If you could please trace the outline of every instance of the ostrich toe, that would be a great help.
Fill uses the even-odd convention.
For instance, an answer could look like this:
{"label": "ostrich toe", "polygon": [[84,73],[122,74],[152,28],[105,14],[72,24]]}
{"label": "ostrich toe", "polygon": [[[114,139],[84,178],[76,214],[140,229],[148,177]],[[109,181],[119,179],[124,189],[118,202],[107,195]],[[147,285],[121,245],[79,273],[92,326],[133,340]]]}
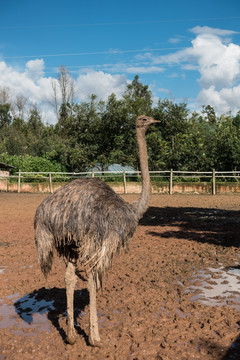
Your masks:
{"label": "ostrich toe", "polygon": [[76,342],[76,333],[75,329],[72,329],[74,330],[68,331],[66,340],[67,342],[68,343],[72,345]]}
{"label": "ostrich toe", "polygon": [[95,339],[95,341],[90,335],[88,340],[89,342],[89,344],[93,347],[97,347],[101,348],[103,345],[101,340],[100,339],[98,340]]}

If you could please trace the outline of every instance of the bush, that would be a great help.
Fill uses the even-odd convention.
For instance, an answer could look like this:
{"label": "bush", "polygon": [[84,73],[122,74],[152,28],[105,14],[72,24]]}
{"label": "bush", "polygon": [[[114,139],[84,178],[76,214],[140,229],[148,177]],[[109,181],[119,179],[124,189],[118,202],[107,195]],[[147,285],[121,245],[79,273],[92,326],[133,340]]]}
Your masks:
{"label": "bush", "polygon": [[11,174],[13,174],[19,171],[20,170],[24,172],[64,172],[65,170],[62,166],[62,165],[56,162],[52,162],[48,159],[43,157],[34,157],[30,155],[23,155],[25,156],[19,155],[20,156],[14,155],[8,155],[7,153],[3,153],[5,154],[0,155],[0,161],[6,163],[15,167],[16,168],[11,170]]}

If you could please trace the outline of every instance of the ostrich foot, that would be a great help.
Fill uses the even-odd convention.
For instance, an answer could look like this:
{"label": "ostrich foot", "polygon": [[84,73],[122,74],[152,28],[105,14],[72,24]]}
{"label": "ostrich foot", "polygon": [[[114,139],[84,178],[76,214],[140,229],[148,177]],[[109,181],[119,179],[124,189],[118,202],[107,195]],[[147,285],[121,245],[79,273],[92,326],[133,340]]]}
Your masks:
{"label": "ostrich foot", "polygon": [[100,338],[96,339],[93,339],[90,335],[88,340],[89,342],[89,344],[93,347],[97,347],[101,348],[103,345]]}
{"label": "ostrich foot", "polygon": [[66,339],[67,343],[71,344],[72,346],[76,341],[76,330],[74,329],[70,329],[72,330],[68,330],[67,334],[67,338]]}

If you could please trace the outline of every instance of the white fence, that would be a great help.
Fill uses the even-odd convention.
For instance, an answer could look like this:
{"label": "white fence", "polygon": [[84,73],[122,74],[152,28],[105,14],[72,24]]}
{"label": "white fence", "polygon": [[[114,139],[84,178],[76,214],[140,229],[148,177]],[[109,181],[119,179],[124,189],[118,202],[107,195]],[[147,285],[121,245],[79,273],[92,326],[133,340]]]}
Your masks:
{"label": "white fence", "polygon": [[[127,184],[134,181],[139,183],[141,180],[141,171],[135,171],[122,172],[118,171],[112,172],[107,171],[101,172],[100,171],[94,172],[50,172],[23,172],[19,171],[16,175],[0,175],[0,182],[5,181],[6,185],[6,189],[0,188],[1,190],[8,191],[9,183],[14,182],[16,186],[14,191],[21,192],[22,185],[28,183],[44,182],[48,184],[49,192],[52,193],[54,189],[54,184],[62,182],[68,182],[74,179],[85,177],[98,177],[107,182],[119,182],[123,184],[123,193],[127,195],[128,189]],[[223,182],[229,181],[238,183],[240,179],[240,171],[214,171],[216,170],[199,172],[191,171],[175,171],[171,169],[167,171],[150,171],[150,176],[152,184],[163,183],[163,182],[168,184],[168,192],[171,196],[173,193],[174,185],[179,184],[179,182],[191,182],[200,183],[205,182],[211,185],[211,192],[214,196],[216,193],[216,182],[219,182],[219,178]]]}

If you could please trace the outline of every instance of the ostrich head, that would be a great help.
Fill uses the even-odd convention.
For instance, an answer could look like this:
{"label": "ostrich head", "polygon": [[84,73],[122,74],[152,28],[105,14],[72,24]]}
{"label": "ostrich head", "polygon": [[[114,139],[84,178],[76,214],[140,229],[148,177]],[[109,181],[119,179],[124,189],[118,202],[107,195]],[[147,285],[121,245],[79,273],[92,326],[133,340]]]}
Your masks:
{"label": "ostrich head", "polygon": [[151,124],[155,123],[159,123],[160,121],[154,119],[154,118],[143,115],[142,115],[138,117],[136,121],[136,128],[139,129],[143,130],[144,132],[148,129]]}

